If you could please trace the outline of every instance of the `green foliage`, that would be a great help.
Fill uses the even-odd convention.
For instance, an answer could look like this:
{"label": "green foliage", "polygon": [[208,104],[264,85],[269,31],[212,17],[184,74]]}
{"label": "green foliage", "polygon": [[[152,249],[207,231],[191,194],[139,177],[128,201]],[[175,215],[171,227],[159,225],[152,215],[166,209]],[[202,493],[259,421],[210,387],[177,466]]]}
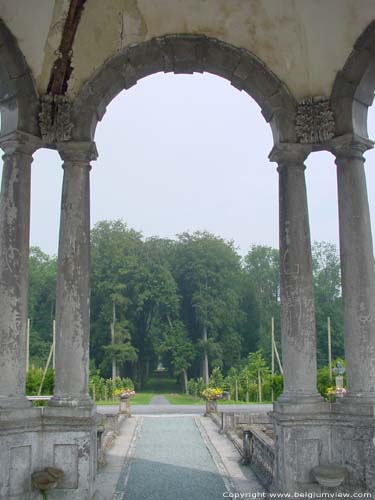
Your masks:
{"label": "green foliage", "polygon": [[98,400],[103,401],[111,400],[115,399],[114,392],[117,389],[121,389],[126,388],[134,390],[134,385],[133,381],[129,378],[124,378],[116,377],[114,381],[111,379],[105,379],[97,372],[90,375],[89,384],[89,393],[93,400],[98,401]]}
{"label": "green foliage", "polygon": [[[39,388],[42,381],[44,369],[31,365],[31,366],[27,373],[26,382],[26,394],[29,396],[34,396],[38,395]],[[54,372],[50,367],[47,371],[43,384],[41,395],[52,395],[54,387]]]}
{"label": "green foliage", "polygon": [[[327,365],[318,369],[317,376],[317,382],[318,390],[323,397],[325,397],[328,389],[329,388],[336,385],[335,382],[335,374],[332,375],[332,381],[330,378],[329,370],[329,366]],[[338,358],[332,361],[332,367],[334,367],[338,361],[345,367],[345,362],[342,358]],[[344,374],[344,386],[346,386],[346,374]]]}
{"label": "green foliage", "polygon": [[219,367],[215,367],[212,372],[209,381],[209,387],[212,388],[223,388],[224,386],[224,378],[222,373]]}
{"label": "green foliage", "polygon": [[277,375],[275,375],[272,379],[272,385],[274,392],[274,399],[276,400],[282,394],[283,390],[283,375],[279,374]]}
{"label": "green foliage", "polygon": [[334,357],[344,357],[344,352],[343,331],[340,262],[336,246],[332,244],[324,242],[314,242],[312,247],[315,300],[317,340],[317,355],[318,365],[321,366],[328,364],[327,334],[327,318],[330,317],[331,325],[332,350]]}
{"label": "green foliage", "polygon": [[[220,386],[229,391],[234,399],[236,380],[239,397],[255,401],[259,396],[259,375],[261,380],[262,398],[269,399],[273,385],[275,396],[281,392],[282,377],[276,374],[272,381],[268,368],[271,361],[271,317],[275,319],[275,337],[280,355],[280,318],[279,251],[270,247],[259,245],[252,246],[242,261],[232,243],[207,232],[183,233],[174,241],[160,238],[144,239],[140,233],[130,228],[122,221],[103,221],[96,224],[92,232],[90,367],[97,370],[98,379],[90,378],[90,387],[94,384],[99,396],[110,397],[116,385],[109,380],[113,360],[120,376],[130,376],[138,388],[143,387],[160,362],[170,376],[182,381],[189,379],[188,389],[190,394],[199,396],[204,388],[202,361],[207,359],[212,381],[220,375]],[[313,270],[316,310],[318,367],[327,365],[327,316],[331,319],[333,356],[343,356],[344,348],[342,330],[342,306],[339,259],[336,248],[329,243],[313,243]],[[56,258],[47,256],[38,248],[32,248],[30,256],[30,282],[29,305],[31,324],[30,348],[31,362],[40,367],[44,367],[52,343],[52,325],[55,310]],[[325,370],[319,372],[318,384],[322,393],[328,385]],[[30,374],[29,387],[38,385]]]}
{"label": "green foliage", "polygon": [[51,257],[44,253],[37,247],[30,247],[29,272],[29,293],[28,297],[29,303],[30,333],[30,359],[33,364],[40,367],[44,367],[51,347],[52,337],[52,326],[55,313],[56,268],[57,264],[55,257]]}
{"label": "green foliage", "polygon": [[192,379],[191,378],[188,382],[188,392],[191,396],[196,397],[202,397],[202,393],[203,391],[206,387],[205,385],[202,377],[198,377],[196,380]]}

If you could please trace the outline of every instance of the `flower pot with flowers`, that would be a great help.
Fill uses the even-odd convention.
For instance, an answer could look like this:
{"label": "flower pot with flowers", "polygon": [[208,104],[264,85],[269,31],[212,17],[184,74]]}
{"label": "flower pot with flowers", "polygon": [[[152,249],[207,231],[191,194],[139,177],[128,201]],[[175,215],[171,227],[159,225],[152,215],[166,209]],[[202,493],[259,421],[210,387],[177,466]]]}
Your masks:
{"label": "flower pot with flowers", "polygon": [[135,394],[135,392],[133,388],[125,387],[119,389],[115,389],[114,393],[114,396],[118,396],[120,399],[120,405],[119,412],[126,415],[130,417],[131,416],[130,403],[130,397]]}
{"label": "flower pot with flowers", "polygon": [[202,391],[202,396],[205,398],[206,402],[206,411],[205,416],[207,416],[213,413],[217,413],[217,400],[221,398],[222,396],[222,389],[217,387],[213,388],[212,387],[208,387]]}

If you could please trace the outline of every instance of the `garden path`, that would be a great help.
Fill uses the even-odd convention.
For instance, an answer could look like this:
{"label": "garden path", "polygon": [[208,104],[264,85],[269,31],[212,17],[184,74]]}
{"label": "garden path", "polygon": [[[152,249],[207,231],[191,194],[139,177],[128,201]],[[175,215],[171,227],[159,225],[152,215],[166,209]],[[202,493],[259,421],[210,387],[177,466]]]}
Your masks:
{"label": "garden path", "polygon": [[237,491],[254,492],[261,492],[262,488],[259,484],[249,468],[239,465],[239,455],[227,438],[218,434],[218,429],[210,419],[199,416],[183,416],[173,415],[133,417],[122,424],[121,434],[108,454],[108,464],[98,476],[98,500],[219,500]]}

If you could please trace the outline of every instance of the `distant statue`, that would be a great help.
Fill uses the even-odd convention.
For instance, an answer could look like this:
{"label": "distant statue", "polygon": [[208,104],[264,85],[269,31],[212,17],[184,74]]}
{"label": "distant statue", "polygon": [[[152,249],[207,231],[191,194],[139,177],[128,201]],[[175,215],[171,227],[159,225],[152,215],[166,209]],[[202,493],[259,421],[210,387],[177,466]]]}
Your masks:
{"label": "distant statue", "polygon": [[341,362],[337,361],[336,363],[336,367],[332,369],[335,376],[340,376],[344,375],[345,371],[345,369]]}

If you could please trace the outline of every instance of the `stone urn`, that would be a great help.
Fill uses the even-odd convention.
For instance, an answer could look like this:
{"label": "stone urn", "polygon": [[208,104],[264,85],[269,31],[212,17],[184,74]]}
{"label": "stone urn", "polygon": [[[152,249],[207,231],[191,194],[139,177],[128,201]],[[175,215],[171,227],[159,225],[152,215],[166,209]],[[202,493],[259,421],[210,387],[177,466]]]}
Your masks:
{"label": "stone urn", "polygon": [[313,468],[312,471],[313,475],[318,483],[322,486],[331,488],[340,486],[343,482],[346,476],[347,470],[344,466],[340,465],[332,464],[327,464],[325,465],[321,465]]}
{"label": "stone urn", "polygon": [[218,399],[207,399],[206,402],[206,409],[205,416],[209,416],[211,414],[216,414],[218,413],[217,400]]}
{"label": "stone urn", "polygon": [[32,485],[34,488],[39,490],[44,500],[47,498],[47,491],[56,488],[59,480],[63,478],[64,474],[62,470],[52,467],[46,467],[45,469],[32,473],[31,477]]}

